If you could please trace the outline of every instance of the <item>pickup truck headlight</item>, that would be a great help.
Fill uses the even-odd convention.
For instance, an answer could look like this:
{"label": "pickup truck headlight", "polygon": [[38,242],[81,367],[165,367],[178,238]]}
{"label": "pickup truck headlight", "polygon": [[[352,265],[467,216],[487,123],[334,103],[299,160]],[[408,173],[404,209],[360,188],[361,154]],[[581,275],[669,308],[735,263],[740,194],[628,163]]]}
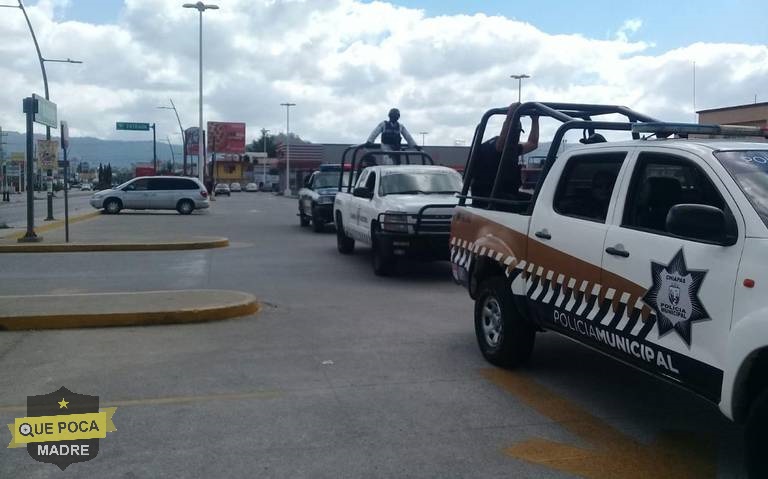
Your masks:
{"label": "pickup truck headlight", "polygon": [[333,204],[334,202],[334,196],[319,196],[317,200],[317,204],[320,205]]}
{"label": "pickup truck headlight", "polygon": [[408,233],[409,229],[408,225],[407,214],[400,212],[390,211],[382,215],[382,231],[401,233]]}

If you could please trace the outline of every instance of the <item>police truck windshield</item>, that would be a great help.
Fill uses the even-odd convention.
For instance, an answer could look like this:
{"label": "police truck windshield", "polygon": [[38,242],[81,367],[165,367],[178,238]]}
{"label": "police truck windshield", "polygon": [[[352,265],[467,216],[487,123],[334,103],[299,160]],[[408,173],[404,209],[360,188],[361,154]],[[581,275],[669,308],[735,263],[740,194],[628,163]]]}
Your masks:
{"label": "police truck windshield", "polygon": [[462,186],[462,181],[461,176],[457,173],[453,174],[447,173],[398,173],[383,176],[381,182],[381,195],[400,194],[449,194],[459,192]]}
{"label": "police truck windshield", "polygon": [[742,150],[740,151],[718,151],[714,154],[728,171],[745,194],[767,227],[768,225],[768,150]]}

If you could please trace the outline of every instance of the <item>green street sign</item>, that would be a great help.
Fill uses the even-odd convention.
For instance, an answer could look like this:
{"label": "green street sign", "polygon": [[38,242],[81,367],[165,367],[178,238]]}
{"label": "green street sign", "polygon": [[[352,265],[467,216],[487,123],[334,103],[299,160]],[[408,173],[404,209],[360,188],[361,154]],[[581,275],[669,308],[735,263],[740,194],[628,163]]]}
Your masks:
{"label": "green street sign", "polygon": [[116,130],[142,131],[149,131],[150,127],[149,123],[122,122],[116,122]]}

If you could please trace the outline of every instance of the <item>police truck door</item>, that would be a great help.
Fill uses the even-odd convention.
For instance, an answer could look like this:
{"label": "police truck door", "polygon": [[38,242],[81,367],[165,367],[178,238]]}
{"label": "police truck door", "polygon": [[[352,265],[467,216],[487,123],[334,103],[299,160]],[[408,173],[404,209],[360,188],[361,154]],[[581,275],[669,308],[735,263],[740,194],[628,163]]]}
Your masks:
{"label": "police truck door", "polygon": [[526,294],[536,318],[547,327],[581,340],[590,333],[580,315],[586,315],[594,305],[597,297],[606,294],[600,287],[601,263],[607,227],[606,220],[616,184],[628,153],[626,148],[621,150],[609,150],[579,154],[557,161],[548,175],[537,199],[530,225],[529,236]]}
{"label": "police truck door", "polygon": [[[646,147],[633,162],[633,174],[626,176],[621,189],[621,197],[606,238],[603,262],[603,286],[617,289],[618,311],[602,321],[609,338],[616,342],[610,348],[623,358],[651,372],[683,383],[715,402],[719,402],[726,341],[731,324],[734,290],[743,243],[744,220],[718,174],[728,175],[713,158],[706,159],[678,150]],[[680,204],[708,205],[722,210],[732,223],[732,244],[681,237],[668,231],[668,214],[673,207]]]}

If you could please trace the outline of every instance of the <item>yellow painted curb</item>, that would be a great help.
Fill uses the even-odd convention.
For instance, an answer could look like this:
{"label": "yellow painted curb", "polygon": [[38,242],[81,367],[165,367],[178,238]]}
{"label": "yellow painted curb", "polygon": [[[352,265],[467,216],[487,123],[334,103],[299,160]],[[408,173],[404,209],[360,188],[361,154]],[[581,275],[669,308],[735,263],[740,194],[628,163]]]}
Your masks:
{"label": "yellow painted curb", "polygon": [[[0,316],[0,330],[12,331],[27,330],[62,329],[108,327],[145,326],[219,321],[251,315],[259,312],[261,308],[260,304],[252,295],[244,294],[245,298],[240,301],[223,305],[190,309],[183,309],[172,311],[152,311],[117,313],[35,315],[25,316]],[[34,298],[33,295],[25,298]]]}
{"label": "yellow painted curb", "polygon": [[[65,220],[58,220],[35,227],[35,233],[41,233],[66,226],[65,225]],[[91,219],[102,215],[101,211],[95,211],[93,212],[69,218],[69,225]],[[13,235],[10,237],[17,240],[26,234],[26,230]]]}
{"label": "yellow painted curb", "polygon": [[38,243],[0,244],[0,253],[51,253],[84,252],[137,251],[154,251],[191,250],[221,248],[229,246],[229,240],[225,238],[213,238],[215,239],[186,242],[144,243],[54,243],[50,244]]}

